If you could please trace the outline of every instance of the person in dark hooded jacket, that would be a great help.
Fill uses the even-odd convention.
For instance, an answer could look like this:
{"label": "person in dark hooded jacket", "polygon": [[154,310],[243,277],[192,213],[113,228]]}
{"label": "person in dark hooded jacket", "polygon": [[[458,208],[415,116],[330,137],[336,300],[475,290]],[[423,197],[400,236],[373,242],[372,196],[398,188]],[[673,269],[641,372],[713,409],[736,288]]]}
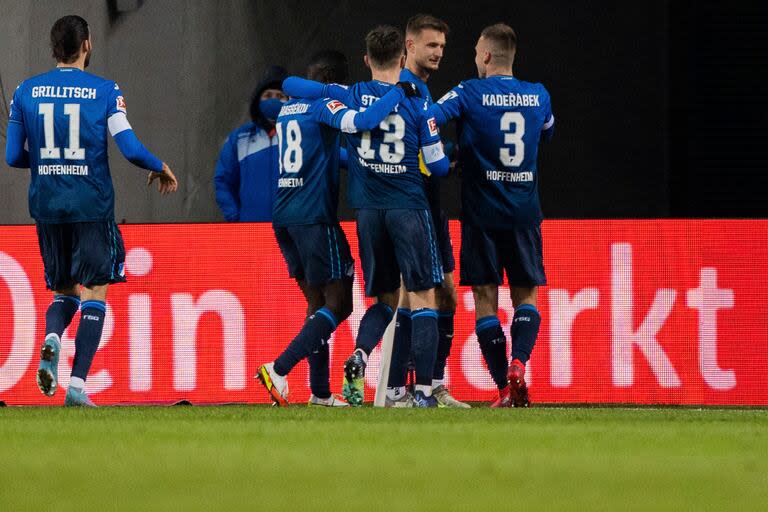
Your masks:
{"label": "person in dark hooded jacket", "polygon": [[282,66],[270,66],[265,71],[251,98],[250,111],[251,121],[235,129],[228,137],[220,153],[216,166],[214,179],[217,202],[225,219],[232,222],[269,222],[272,218],[272,208],[275,196],[279,171],[278,156],[278,143],[274,123],[282,104],[287,98],[282,91],[282,82],[288,73]]}

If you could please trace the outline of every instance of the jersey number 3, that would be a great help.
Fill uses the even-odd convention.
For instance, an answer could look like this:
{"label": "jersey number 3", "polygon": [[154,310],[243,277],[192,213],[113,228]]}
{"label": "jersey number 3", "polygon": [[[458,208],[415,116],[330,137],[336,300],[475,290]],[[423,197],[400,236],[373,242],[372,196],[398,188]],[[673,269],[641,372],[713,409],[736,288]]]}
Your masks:
{"label": "jersey number 3", "polygon": [[[80,104],[64,104],[64,114],[69,117],[69,143],[68,147],[64,148],[64,159],[73,160],[85,160],[85,149],[80,147]],[[39,115],[43,116],[44,139],[45,145],[40,148],[40,159],[61,159],[61,148],[55,146],[54,129],[54,103],[39,103]]]}
{"label": "jersey number 3", "polygon": [[[506,167],[517,167],[523,162],[525,145],[523,140],[523,136],[525,132],[525,119],[521,113],[517,112],[507,112],[502,115],[500,122],[500,128],[504,136],[504,146],[514,146],[514,155],[510,154],[510,147],[504,147],[500,148],[499,157],[502,164]],[[514,124],[514,130],[511,129]]]}

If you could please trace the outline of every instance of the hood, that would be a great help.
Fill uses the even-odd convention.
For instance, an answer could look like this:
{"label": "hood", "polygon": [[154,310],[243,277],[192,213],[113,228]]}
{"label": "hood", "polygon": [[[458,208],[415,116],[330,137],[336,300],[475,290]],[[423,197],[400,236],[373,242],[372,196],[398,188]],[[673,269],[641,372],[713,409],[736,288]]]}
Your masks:
{"label": "hood", "polygon": [[282,89],[282,82],[288,75],[287,70],[281,66],[277,65],[271,65],[265,69],[261,79],[254,91],[251,97],[250,108],[250,116],[254,123],[255,123],[267,131],[270,131],[274,126],[261,112],[259,105],[260,97],[264,90],[272,88],[278,89]]}

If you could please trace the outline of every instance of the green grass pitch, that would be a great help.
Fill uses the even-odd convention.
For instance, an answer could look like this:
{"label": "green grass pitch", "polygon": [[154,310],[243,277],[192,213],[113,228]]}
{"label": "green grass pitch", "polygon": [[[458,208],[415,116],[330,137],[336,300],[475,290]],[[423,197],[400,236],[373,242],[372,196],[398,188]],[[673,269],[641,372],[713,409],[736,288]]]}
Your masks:
{"label": "green grass pitch", "polygon": [[523,410],[384,410],[369,408],[342,410],[229,406],[221,407],[127,407],[80,410],[57,408],[0,408],[0,510],[84,511],[197,510],[332,510],[336,511],[465,510],[751,510],[768,508],[768,410],[708,409],[538,408]]}

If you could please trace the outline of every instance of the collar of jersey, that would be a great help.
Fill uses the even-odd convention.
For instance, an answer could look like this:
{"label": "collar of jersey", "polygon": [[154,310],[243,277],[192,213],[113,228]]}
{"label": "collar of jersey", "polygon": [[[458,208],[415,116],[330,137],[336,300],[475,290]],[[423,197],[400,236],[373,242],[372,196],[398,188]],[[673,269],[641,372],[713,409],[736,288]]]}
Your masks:
{"label": "collar of jersey", "polygon": [[70,71],[74,70],[75,71],[83,71],[76,67],[63,66],[61,67],[58,66],[54,68],[54,70],[59,71],[63,71],[65,70]]}

